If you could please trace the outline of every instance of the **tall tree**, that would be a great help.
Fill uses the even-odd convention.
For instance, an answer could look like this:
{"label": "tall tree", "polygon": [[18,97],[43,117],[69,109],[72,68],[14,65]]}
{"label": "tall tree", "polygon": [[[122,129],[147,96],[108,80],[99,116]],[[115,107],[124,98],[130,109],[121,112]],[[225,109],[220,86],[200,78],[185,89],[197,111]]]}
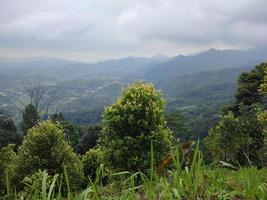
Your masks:
{"label": "tall tree", "polygon": [[100,138],[100,145],[103,149],[104,153],[104,157],[109,166],[117,170],[140,171],[145,171],[150,167],[151,145],[153,142],[154,150],[154,159],[157,164],[170,150],[171,138],[171,131],[167,128],[164,113],[164,102],[160,95],[159,91],[156,90],[152,84],[146,84],[142,82],[137,82],[130,85],[122,92],[121,97],[117,99],[117,101],[105,109],[103,119],[103,129]]}
{"label": "tall tree", "polygon": [[32,104],[29,104],[25,109],[22,115],[22,117],[21,128],[24,134],[26,134],[29,129],[35,126],[40,118],[36,109]]}
{"label": "tall tree", "polygon": [[[229,110],[226,109],[224,115],[216,126],[208,132],[209,134],[205,141],[207,148],[213,156],[215,158],[227,161],[235,162],[242,165],[250,164],[251,163],[258,166],[262,164],[261,153],[264,147],[264,126],[258,119],[258,111],[263,105],[264,94],[261,90],[261,86],[264,90],[265,71],[267,68],[267,63],[262,63],[249,72],[243,73],[240,76],[238,82],[238,86],[235,105],[231,106]],[[235,115],[231,114],[233,113],[228,111],[232,110]]]}
{"label": "tall tree", "polygon": [[240,105],[241,104],[246,105],[250,105],[258,103],[262,103],[262,99],[263,95],[260,91],[259,89],[262,84],[263,84],[264,80],[265,71],[267,67],[267,63],[261,63],[249,72],[245,72],[240,75],[238,81],[238,86],[236,94],[236,104]]}

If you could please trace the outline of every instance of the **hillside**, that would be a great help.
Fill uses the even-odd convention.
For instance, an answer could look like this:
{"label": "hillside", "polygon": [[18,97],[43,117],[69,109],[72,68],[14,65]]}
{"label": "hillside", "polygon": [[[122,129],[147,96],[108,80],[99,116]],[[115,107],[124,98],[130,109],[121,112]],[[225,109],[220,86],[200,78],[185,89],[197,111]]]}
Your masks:
{"label": "hillside", "polygon": [[244,66],[251,66],[256,64],[267,59],[266,51],[267,52],[266,48],[256,48],[258,49],[242,50],[244,51],[238,50],[221,50],[211,49],[207,51],[199,53],[195,55],[184,56],[182,55],[177,56],[163,63],[158,64],[149,70],[144,76],[144,78],[150,80],[155,81],[159,81],[166,80],[179,75],[179,76],[192,74],[197,73],[203,71],[208,71],[213,70],[211,71],[219,70],[225,68],[232,68]]}

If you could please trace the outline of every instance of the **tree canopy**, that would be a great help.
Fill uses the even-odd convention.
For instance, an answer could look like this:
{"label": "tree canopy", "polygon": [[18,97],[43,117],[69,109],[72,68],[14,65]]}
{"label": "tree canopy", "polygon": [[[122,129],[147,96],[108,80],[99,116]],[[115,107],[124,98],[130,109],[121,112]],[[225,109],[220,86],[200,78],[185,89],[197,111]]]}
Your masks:
{"label": "tree canopy", "polygon": [[22,128],[23,133],[26,134],[29,129],[35,126],[40,118],[36,109],[32,104],[30,104],[26,106],[24,111],[22,115],[21,130]]}
{"label": "tree canopy", "polygon": [[26,176],[38,171],[39,170],[47,170],[49,174],[62,173],[63,167],[65,165],[71,181],[73,185],[79,185],[82,180],[82,166],[81,162],[79,158],[73,151],[71,147],[65,139],[62,126],[58,123],[54,123],[50,121],[47,121],[38,123],[35,127],[28,130],[28,132],[24,139],[21,147],[19,148],[18,155],[16,162],[16,176],[17,180],[21,180]]}
{"label": "tree canopy", "polygon": [[171,131],[167,128],[164,113],[164,102],[161,97],[160,92],[156,90],[152,84],[148,84],[141,82],[137,82],[130,85],[122,91],[121,97],[117,99],[117,101],[105,109],[103,117],[103,127],[102,134],[100,138],[100,145],[103,149],[105,158],[109,165],[113,168],[121,170],[138,171],[143,171],[149,168],[150,162],[150,153],[151,145],[153,142],[155,162],[159,162],[165,154],[169,151],[171,142]]}
{"label": "tree canopy", "polygon": [[225,111],[217,125],[209,131],[209,135],[205,140],[206,146],[213,158],[218,161],[221,160],[243,165],[254,164],[252,165],[262,166],[262,152],[264,148],[264,133],[266,136],[266,131],[264,131],[264,125],[259,118],[263,118],[263,114],[259,115],[262,111],[264,104],[264,93],[266,81],[266,76],[265,72],[267,68],[267,63],[258,64],[253,70],[241,74],[238,80],[238,85],[235,104]]}

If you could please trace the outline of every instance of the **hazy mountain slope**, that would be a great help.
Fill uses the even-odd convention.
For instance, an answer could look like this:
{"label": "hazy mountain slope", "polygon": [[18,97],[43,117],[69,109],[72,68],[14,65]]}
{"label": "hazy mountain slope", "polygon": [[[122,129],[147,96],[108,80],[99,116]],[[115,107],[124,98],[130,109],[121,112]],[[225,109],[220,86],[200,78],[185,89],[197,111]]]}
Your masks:
{"label": "hazy mountain slope", "polygon": [[180,93],[183,93],[201,89],[206,87],[210,87],[216,85],[233,84],[231,83],[236,84],[237,79],[240,73],[247,71],[253,67],[251,66],[249,67],[227,68],[215,71],[205,71],[190,75],[187,75],[174,77],[170,79],[157,84],[160,88],[164,89],[166,95],[171,96],[176,96]]}
{"label": "hazy mountain slope", "polygon": [[249,71],[252,67],[239,67],[241,68],[224,69],[216,71],[212,71],[202,72],[192,75],[187,75],[173,78],[167,81],[157,84],[157,87],[162,89],[164,95],[167,100],[167,112],[173,112],[176,110],[183,112],[187,116],[189,125],[192,129],[192,133],[196,135],[196,138],[202,138],[206,136],[209,128],[214,126],[218,119],[217,114],[221,111],[222,107],[234,100],[234,93],[236,92],[237,82],[238,77],[241,73],[245,71]]}
{"label": "hazy mountain slope", "polygon": [[211,49],[207,51],[194,55],[188,56],[183,56],[181,55],[173,58],[165,62],[159,64],[155,66],[144,75],[144,78],[149,80],[158,81],[164,80],[168,79],[172,77],[191,74],[197,73],[202,71],[206,71],[217,70],[225,68],[232,68],[236,67],[252,65],[256,64],[261,61],[267,60],[267,48],[258,48],[256,49],[246,50],[242,51],[238,50],[221,50]]}
{"label": "hazy mountain slope", "polygon": [[109,77],[111,76],[115,77],[128,76],[136,76],[142,74],[146,71],[151,67],[161,62],[165,61],[169,58],[161,54],[156,55],[151,57],[126,57],[128,58],[109,60],[105,61],[91,64],[52,58],[35,57],[31,58],[0,58],[0,73],[8,75],[15,75],[19,74],[24,77],[26,76],[41,75],[45,77],[61,79],[69,79],[84,78],[89,77],[89,78],[98,76],[101,77],[105,76]]}

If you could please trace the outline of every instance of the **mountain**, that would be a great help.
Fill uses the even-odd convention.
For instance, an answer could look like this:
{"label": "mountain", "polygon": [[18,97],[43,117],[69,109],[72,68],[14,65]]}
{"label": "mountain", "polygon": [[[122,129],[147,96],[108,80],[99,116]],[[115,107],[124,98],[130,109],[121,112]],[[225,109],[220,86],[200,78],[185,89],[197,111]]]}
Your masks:
{"label": "mountain", "polygon": [[3,74],[10,75],[19,74],[24,77],[26,76],[41,75],[45,77],[61,79],[71,79],[102,76],[100,77],[127,77],[132,76],[134,77],[139,76],[144,73],[152,67],[156,65],[169,59],[168,57],[162,54],[157,54],[151,57],[130,57],[119,59],[115,59],[94,63],[85,63],[55,58],[38,57],[26,58],[8,58],[0,57],[0,73]]}
{"label": "mountain", "polygon": [[267,61],[267,48],[254,48],[256,49],[244,50],[221,50],[211,49],[207,51],[194,55],[186,56],[180,55],[168,60],[168,61],[158,64],[152,68],[146,73],[144,74],[143,78],[146,79],[151,80],[155,82],[169,79],[176,76],[186,75],[193,74],[203,71],[214,70],[212,71],[219,70],[225,68],[231,68],[245,66],[254,65],[262,61]]}

